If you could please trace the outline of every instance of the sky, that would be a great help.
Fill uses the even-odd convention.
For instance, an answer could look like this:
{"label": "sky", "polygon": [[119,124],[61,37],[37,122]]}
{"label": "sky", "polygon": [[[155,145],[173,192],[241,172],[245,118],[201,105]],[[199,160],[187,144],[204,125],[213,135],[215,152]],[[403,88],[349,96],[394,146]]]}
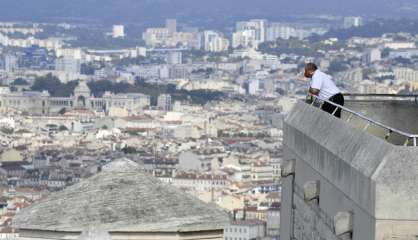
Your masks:
{"label": "sky", "polygon": [[418,0],[291,0],[170,0],[0,0],[0,21],[81,21],[92,21],[108,23],[117,22],[123,23],[162,22],[163,19],[172,17],[188,22],[222,22],[255,17],[261,18],[278,19],[291,15],[303,15],[308,14],[312,15],[327,14],[347,16],[348,15],[358,15],[368,18],[391,17],[418,17]]}

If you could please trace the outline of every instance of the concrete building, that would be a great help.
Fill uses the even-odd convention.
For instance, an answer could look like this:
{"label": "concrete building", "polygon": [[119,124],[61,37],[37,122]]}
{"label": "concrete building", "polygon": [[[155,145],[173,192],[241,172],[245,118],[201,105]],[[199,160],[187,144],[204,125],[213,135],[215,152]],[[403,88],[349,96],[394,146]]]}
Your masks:
{"label": "concrete building", "polygon": [[44,199],[19,212],[13,222],[13,226],[19,230],[19,239],[24,240],[53,240],[74,239],[105,240],[116,239],[121,240],[136,239],[140,240],[159,239],[175,240],[190,239],[204,239],[219,240],[223,239],[223,229],[229,223],[229,218],[225,212],[211,205],[205,203],[179,190],[160,181],[156,178],[148,174],[134,162],[122,158],[104,166],[102,171],[97,174],[59,192],[53,193]]}
{"label": "concrete building", "polygon": [[163,46],[170,36],[170,33],[168,29],[166,28],[148,28],[143,34],[143,40],[145,41],[146,45],[152,47]]}
{"label": "concrete building", "polygon": [[172,100],[171,95],[167,94],[162,94],[158,97],[157,102],[157,104],[158,108],[164,111],[172,111],[173,107],[172,104]]}
{"label": "concrete building", "polygon": [[411,50],[409,49],[414,49],[416,48],[416,44],[415,42],[411,42],[408,41],[404,42],[392,42],[384,43],[382,47],[396,50],[402,49],[406,49]]}
{"label": "concrete building", "polygon": [[348,17],[344,17],[344,28],[359,27],[363,25],[363,19],[360,17],[355,17],[352,16]]}
{"label": "concrete building", "polygon": [[258,47],[258,43],[256,41],[256,34],[255,30],[242,30],[244,31],[240,31],[233,33],[232,40],[232,47],[235,48],[240,48],[238,47],[247,48],[256,48]]}
{"label": "concrete building", "polygon": [[166,22],[166,28],[167,28],[170,35],[172,35],[177,32],[177,20],[175,19],[167,19]]}
{"label": "concrete building", "polygon": [[381,54],[381,50],[377,48],[372,48],[374,49],[369,49],[364,53],[363,57],[363,61],[367,64],[369,64],[377,62],[381,60],[382,59]]}
{"label": "concrete building", "polygon": [[269,41],[274,41],[278,39],[279,38],[284,39],[288,39],[293,36],[295,36],[296,29],[292,27],[279,23],[272,23],[267,29],[266,40]]}
{"label": "concrete building", "polygon": [[239,240],[237,239],[246,240],[261,239],[266,236],[265,235],[266,228],[265,227],[265,223],[264,221],[256,220],[238,220],[233,222],[230,226],[226,227],[224,231],[224,240]]}
{"label": "concrete building", "polygon": [[205,51],[216,52],[220,52],[228,50],[229,46],[230,43],[228,39],[224,38],[222,33],[214,31],[204,31],[203,34],[203,43],[204,49]]}
{"label": "concrete building", "polygon": [[173,65],[178,64],[182,64],[182,52],[180,51],[170,51],[168,52],[167,53],[166,60],[167,64]]}
{"label": "concrete building", "polygon": [[258,44],[265,42],[266,37],[266,33],[268,22],[267,20],[263,19],[253,19],[249,21],[245,21],[237,22],[236,25],[236,32],[240,32],[248,30],[253,30],[254,32],[254,36],[256,45],[258,46]]}
{"label": "concrete building", "polygon": [[254,79],[250,81],[248,87],[248,93],[251,95],[257,95],[259,91],[260,87],[260,81],[258,79]]}
{"label": "concrete building", "polygon": [[323,239],[382,240],[395,239],[414,240],[418,234],[418,163],[417,135],[410,135],[402,132],[418,133],[418,125],[416,121],[418,114],[416,102],[406,100],[388,100],[375,98],[372,102],[368,99],[347,101],[346,108],[354,112],[360,112],[365,116],[373,120],[369,121],[343,110],[342,120],[337,118],[301,101],[297,103],[284,122],[284,163],[282,169],[282,191],[280,239],[284,240],[297,239]]}
{"label": "concrete building", "polygon": [[[57,71],[64,72],[62,73],[69,75],[65,79],[69,79],[74,80],[80,75],[81,71],[81,60],[75,58],[67,57],[62,57],[64,58],[60,58],[56,59],[55,67],[56,71]],[[63,79],[61,79],[61,80],[65,80]]]}
{"label": "concrete building", "polygon": [[125,34],[124,25],[114,25],[113,28],[112,37],[115,38],[121,38],[125,37]]}
{"label": "concrete building", "polygon": [[272,238],[273,239],[278,240],[280,235],[280,203],[273,203],[271,207],[267,210],[266,233],[267,236]]}
{"label": "concrete building", "polygon": [[35,115],[43,115],[56,114],[63,110],[84,109],[103,112],[108,112],[113,108],[119,108],[127,110],[129,112],[137,112],[142,110],[150,105],[150,97],[146,95],[133,93],[123,94],[115,94],[107,92],[100,98],[92,95],[90,89],[84,81],[81,81],[74,91],[73,95],[69,97],[51,97],[47,91],[41,92],[28,91],[26,92],[12,92],[7,88],[0,92],[0,109],[5,110],[9,108],[16,109]]}
{"label": "concrete building", "polygon": [[396,82],[400,83],[401,82],[418,82],[418,70],[413,69],[409,68],[400,68],[400,67],[394,69],[394,73]]}
{"label": "concrete building", "polygon": [[4,70],[7,72],[13,72],[18,69],[18,58],[16,56],[7,54],[8,55],[4,55]]}

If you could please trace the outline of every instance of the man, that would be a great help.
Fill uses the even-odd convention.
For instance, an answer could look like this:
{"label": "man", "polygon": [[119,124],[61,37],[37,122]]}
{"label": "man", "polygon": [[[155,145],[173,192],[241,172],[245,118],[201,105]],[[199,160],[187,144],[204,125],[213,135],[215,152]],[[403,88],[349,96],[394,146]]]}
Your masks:
{"label": "man", "polygon": [[[311,79],[309,93],[318,97],[319,100],[327,100],[342,106],[344,105],[344,98],[339,89],[332,80],[332,77],[320,71],[317,66],[313,63],[308,63],[305,68],[304,76]],[[335,106],[329,103],[324,102],[321,109],[331,114],[333,114],[336,108]],[[334,116],[341,118],[341,108],[338,108],[335,113]]]}

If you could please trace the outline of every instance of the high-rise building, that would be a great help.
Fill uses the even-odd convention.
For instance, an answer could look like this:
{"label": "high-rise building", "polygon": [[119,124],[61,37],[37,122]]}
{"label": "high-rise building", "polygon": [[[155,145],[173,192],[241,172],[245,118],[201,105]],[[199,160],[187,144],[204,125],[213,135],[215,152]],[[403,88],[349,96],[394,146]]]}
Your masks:
{"label": "high-rise building", "polygon": [[292,27],[279,23],[272,23],[267,29],[266,40],[269,41],[274,41],[278,39],[279,38],[284,39],[288,39],[293,36],[295,36],[295,29]]}
{"label": "high-rise building", "polygon": [[154,47],[164,45],[168,40],[170,36],[169,30],[166,28],[148,28],[143,34],[143,39],[145,42],[147,46]]}
{"label": "high-rise building", "polygon": [[8,54],[7,53],[4,57],[4,70],[7,72],[13,72],[18,69],[18,58],[16,56]]}
{"label": "high-rise building", "polygon": [[244,48],[257,48],[258,46],[256,39],[256,35],[255,30],[242,30],[244,31],[240,31],[233,33],[232,40],[232,47],[235,48],[241,47]]}
{"label": "high-rise building", "polygon": [[220,52],[228,50],[229,46],[229,40],[223,37],[223,34],[215,31],[204,31],[203,34],[203,41],[204,49],[205,51],[216,52]]}
{"label": "high-rise building", "polygon": [[377,48],[372,48],[374,49],[369,49],[364,53],[363,58],[364,62],[370,64],[368,63],[372,63],[377,62],[381,60],[381,50]]}
{"label": "high-rise building", "polygon": [[55,67],[56,71],[59,71],[69,75],[74,76],[79,75],[81,72],[81,61],[78,59],[67,57],[62,57],[64,58],[60,58],[56,59]]}
{"label": "high-rise building", "polygon": [[115,38],[121,38],[125,37],[125,34],[124,25],[114,25],[113,28],[112,37]]}
{"label": "high-rise building", "polygon": [[248,30],[252,30],[254,31],[254,35],[255,41],[257,45],[256,47],[261,43],[265,42],[266,37],[266,33],[268,22],[267,20],[263,19],[252,19],[254,20],[237,22],[236,25],[236,32],[240,32]]}
{"label": "high-rise building", "polygon": [[349,17],[344,17],[344,28],[346,28],[359,27],[363,25],[363,19],[360,17],[355,17],[351,16]]}
{"label": "high-rise building", "polygon": [[166,22],[166,28],[167,28],[170,35],[175,34],[173,33],[177,32],[177,23],[176,19],[167,19]]}
{"label": "high-rise building", "polygon": [[167,94],[162,94],[158,97],[157,104],[158,108],[164,111],[172,111],[172,100],[171,95]]}
{"label": "high-rise building", "polygon": [[180,51],[170,51],[167,53],[166,60],[167,64],[172,64],[170,65],[178,64],[182,64],[182,52]]}
{"label": "high-rise building", "polygon": [[248,87],[248,93],[251,95],[257,95],[259,91],[259,87],[260,83],[258,79],[254,79],[250,81]]}

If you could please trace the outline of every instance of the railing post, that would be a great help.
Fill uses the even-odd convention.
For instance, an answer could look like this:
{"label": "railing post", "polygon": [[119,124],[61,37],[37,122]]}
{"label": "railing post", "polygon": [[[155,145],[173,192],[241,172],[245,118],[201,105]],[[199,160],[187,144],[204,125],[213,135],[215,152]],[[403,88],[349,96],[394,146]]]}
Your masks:
{"label": "railing post", "polygon": [[367,123],[363,129],[363,131],[366,131],[370,125],[370,123],[368,120]]}
{"label": "railing post", "polygon": [[336,106],[332,114],[333,115],[335,115],[339,108],[337,107]]}
{"label": "railing post", "polygon": [[350,113],[346,121],[346,122],[350,122],[352,117],[354,116],[352,115],[354,114]]}
{"label": "railing post", "polygon": [[392,130],[389,130],[387,134],[385,136],[385,140],[388,140],[392,132]]}

